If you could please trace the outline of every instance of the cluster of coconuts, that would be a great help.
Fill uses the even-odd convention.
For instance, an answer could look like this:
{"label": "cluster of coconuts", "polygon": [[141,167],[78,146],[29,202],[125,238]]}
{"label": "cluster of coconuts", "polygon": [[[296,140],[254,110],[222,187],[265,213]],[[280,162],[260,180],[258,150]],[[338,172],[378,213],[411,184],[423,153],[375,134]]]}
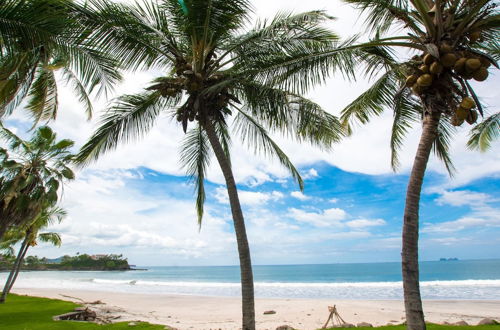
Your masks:
{"label": "cluster of coconuts", "polygon": [[455,110],[453,116],[451,117],[451,121],[452,125],[457,126],[462,125],[464,121],[471,125],[477,121],[478,117],[478,112],[472,109],[477,106],[475,102],[471,97],[464,97],[461,102],[459,106]]}
{"label": "cluster of coconuts", "polygon": [[[444,73],[455,74],[466,80],[473,79],[480,82],[486,80],[489,74],[488,69],[491,64],[489,60],[471,52],[465,51],[454,51],[453,47],[448,44],[443,43],[439,49],[439,59],[428,53],[417,59],[413,73],[406,78],[406,86],[411,88],[414,94],[421,95],[426,89],[430,88],[437,79]],[[478,115],[476,111],[471,109],[477,106],[473,99],[469,97],[464,97],[459,105],[455,110],[452,119],[452,125],[459,126],[466,120],[470,125],[476,122]],[[471,41],[481,37],[472,33],[469,37]]]}
{"label": "cluster of coconuts", "polygon": [[436,78],[446,70],[453,71],[464,79],[473,79],[477,81],[485,81],[488,77],[488,68],[490,64],[489,60],[467,51],[462,51],[454,52],[452,47],[447,44],[443,44],[439,50],[440,55],[439,59],[428,53],[424,54],[419,60],[420,64],[413,74],[407,77],[406,81],[406,85],[411,88],[415,94],[419,95],[427,88],[431,86]]}

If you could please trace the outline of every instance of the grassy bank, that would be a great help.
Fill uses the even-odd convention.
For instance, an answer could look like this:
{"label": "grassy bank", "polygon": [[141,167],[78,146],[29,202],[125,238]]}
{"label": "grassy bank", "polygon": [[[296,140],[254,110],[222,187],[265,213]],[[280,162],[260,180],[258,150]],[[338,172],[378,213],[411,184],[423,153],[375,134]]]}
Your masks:
{"label": "grassy bank", "polygon": [[134,326],[129,326],[129,322],[124,322],[105,325],[100,325],[92,323],[71,321],[53,321],[53,316],[73,311],[78,305],[74,303],[60,300],[14,295],[9,295],[6,303],[0,305],[0,329],[5,330],[73,330],[71,329],[80,330],[118,330],[122,329],[153,330],[165,329],[165,325],[155,325],[147,323],[138,323]]}

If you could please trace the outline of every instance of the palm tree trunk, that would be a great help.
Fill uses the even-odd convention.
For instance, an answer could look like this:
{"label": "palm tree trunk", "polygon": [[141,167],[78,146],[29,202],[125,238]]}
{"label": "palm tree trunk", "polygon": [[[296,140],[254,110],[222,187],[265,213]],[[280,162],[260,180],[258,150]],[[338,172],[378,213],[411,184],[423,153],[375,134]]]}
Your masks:
{"label": "palm tree trunk", "polygon": [[233,219],[237,242],[240,264],[241,281],[242,291],[242,315],[243,313],[242,326],[242,330],[255,330],[255,317],[254,294],[253,274],[252,270],[250,250],[245,227],[244,219],[232,170],[228,159],[220,143],[212,123],[208,122],[204,126],[209,140],[224,176],[226,183]]}
{"label": "palm tree trunk", "polygon": [[2,223],[1,218],[0,221],[0,242],[3,238],[3,237],[5,234],[7,230],[7,225]]}
{"label": "palm tree trunk", "polygon": [[16,278],[27,250],[28,249],[28,245],[29,235],[26,235],[26,236],[20,248],[12,269],[8,277],[3,289],[2,294],[0,297],[0,303],[4,303],[6,299],[7,294],[9,293]]}
{"label": "palm tree trunk", "polygon": [[402,269],[404,296],[407,325],[407,329],[412,330],[425,330],[426,328],[420,292],[419,281],[418,247],[419,229],[419,207],[421,190],[424,177],[431,150],[437,134],[437,130],[440,118],[440,113],[432,113],[430,114],[425,114],[423,122],[423,130],[415,158],[407,189],[404,218],[402,241]]}
{"label": "palm tree trunk", "polygon": [[10,283],[9,287],[7,291],[7,294],[9,294],[15,282],[16,281],[22,265],[28,250],[30,246],[31,245],[27,244],[24,251],[19,263],[18,263],[17,267],[15,271],[15,274],[13,278]]}

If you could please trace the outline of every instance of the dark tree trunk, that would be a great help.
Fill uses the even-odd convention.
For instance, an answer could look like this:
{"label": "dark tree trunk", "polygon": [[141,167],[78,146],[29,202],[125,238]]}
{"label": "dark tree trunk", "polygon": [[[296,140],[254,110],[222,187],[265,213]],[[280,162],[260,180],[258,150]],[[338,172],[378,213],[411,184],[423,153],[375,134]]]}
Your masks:
{"label": "dark tree trunk", "polygon": [[206,123],[204,127],[225,179],[232,213],[237,242],[240,264],[241,281],[242,291],[242,315],[243,313],[242,326],[242,330],[255,330],[255,317],[254,294],[253,274],[252,270],[250,250],[242,211],[235,182],[229,161],[220,143],[212,123]]}
{"label": "dark tree trunk", "polygon": [[0,218],[0,241],[2,241],[3,237],[5,234],[7,230],[7,224],[4,224],[2,220]]}
{"label": "dark tree trunk", "polygon": [[4,303],[7,295],[10,291],[16,279],[25,256],[28,249],[29,245],[28,246],[29,235],[27,234],[20,248],[12,269],[8,277],[3,289],[2,294],[0,297],[0,303]]}
{"label": "dark tree trunk", "polygon": [[416,154],[407,189],[404,218],[402,241],[402,270],[407,329],[412,330],[425,330],[426,328],[420,292],[419,281],[418,247],[419,229],[419,207],[421,190],[424,177],[431,150],[436,137],[440,116],[440,114],[424,114],[422,134]]}

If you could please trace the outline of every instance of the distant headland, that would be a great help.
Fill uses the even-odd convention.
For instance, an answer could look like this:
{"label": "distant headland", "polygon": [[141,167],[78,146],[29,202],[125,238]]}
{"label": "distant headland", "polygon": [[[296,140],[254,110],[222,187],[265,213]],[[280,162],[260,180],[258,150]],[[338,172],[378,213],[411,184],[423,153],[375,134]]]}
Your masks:
{"label": "distant headland", "polygon": [[[97,254],[93,255],[83,254],[78,254],[75,256],[66,255],[55,259],[41,258],[34,256],[29,256],[25,258],[24,263],[21,268],[21,270],[37,271],[50,270],[86,270],[91,271],[138,270],[130,266],[126,258],[122,255],[110,254]],[[0,255],[0,271],[10,271],[16,258],[8,255]]]}
{"label": "distant headland", "polygon": [[459,261],[459,259],[455,257],[453,258],[440,258],[439,262],[440,261]]}

